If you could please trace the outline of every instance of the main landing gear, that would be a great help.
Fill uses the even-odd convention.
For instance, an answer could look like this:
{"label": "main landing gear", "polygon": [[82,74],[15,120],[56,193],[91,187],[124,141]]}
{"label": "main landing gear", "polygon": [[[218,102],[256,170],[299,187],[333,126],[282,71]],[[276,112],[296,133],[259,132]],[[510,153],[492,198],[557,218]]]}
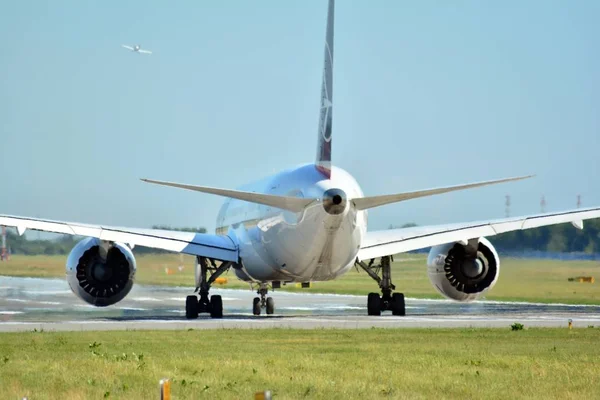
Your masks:
{"label": "main landing gear", "polygon": [[[212,284],[218,277],[229,269],[234,264],[231,262],[223,262],[218,268],[214,260],[198,256],[197,259],[195,275],[196,277],[196,291],[199,295],[191,295],[186,297],[186,318],[191,319],[198,318],[199,313],[210,313],[212,318],[222,318],[223,312],[222,300],[220,295],[212,295],[209,300],[209,291]],[[210,272],[210,277],[207,276]]]}
{"label": "main landing gear", "polygon": [[381,315],[382,311],[391,310],[393,315],[401,316],[405,316],[405,303],[404,294],[400,293],[392,293],[395,288],[391,280],[391,256],[386,256],[381,258],[381,264],[375,266],[373,258],[368,265],[361,261],[357,261],[357,264],[374,279],[378,283],[382,293],[381,297],[378,293],[369,293],[367,303],[368,315]]}
{"label": "main landing gear", "polygon": [[266,297],[268,293],[268,287],[266,283],[261,283],[257,292],[261,296],[253,298],[253,314],[257,316],[261,314],[261,309],[266,309],[267,316],[274,313],[274,299],[271,297]]}

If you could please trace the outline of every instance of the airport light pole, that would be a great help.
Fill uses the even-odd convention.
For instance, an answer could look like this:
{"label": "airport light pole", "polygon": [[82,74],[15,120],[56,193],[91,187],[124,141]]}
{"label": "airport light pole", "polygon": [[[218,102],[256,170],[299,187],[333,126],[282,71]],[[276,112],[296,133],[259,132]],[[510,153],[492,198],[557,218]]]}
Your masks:
{"label": "airport light pole", "polygon": [[545,213],[546,207],[546,202],[545,197],[546,196],[542,195],[540,203],[540,209],[541,213]]}

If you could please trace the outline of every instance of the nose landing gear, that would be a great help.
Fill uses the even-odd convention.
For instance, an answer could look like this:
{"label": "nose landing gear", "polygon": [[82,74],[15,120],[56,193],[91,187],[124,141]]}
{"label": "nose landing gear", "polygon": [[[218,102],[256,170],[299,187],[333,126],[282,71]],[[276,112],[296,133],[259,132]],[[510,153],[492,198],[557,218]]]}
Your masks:
{"label": "nose landing gear", "polygon": [[261,283],[257,292],[261,296],[253,298],[253,314],[257,316],[261,314],[261,309],[266,309],[267,316],[274,313],[274,299],[271,297],[267,297],[268,291],[268,287],[266,283]]}
{"label": "nose landing gear", "polygon": [[[381,258],[381,265],[373,265],[375,260],[371,260],[368,265],[361,261],[357,261],[357,264],[372,278],[377,281],[381,289],[382,294],[381,296],[377,293],[369,293],[367,300],[367,305],[368,315],[381,315],[381,311],[392,311],[392,314],[398,316],[405,316],[405,303],[404,294],[400,293],[393,293],[396,287],[392,284],[391,277],[391,256],[386,256]],[[379,275],[381,272],[381,278]]]}

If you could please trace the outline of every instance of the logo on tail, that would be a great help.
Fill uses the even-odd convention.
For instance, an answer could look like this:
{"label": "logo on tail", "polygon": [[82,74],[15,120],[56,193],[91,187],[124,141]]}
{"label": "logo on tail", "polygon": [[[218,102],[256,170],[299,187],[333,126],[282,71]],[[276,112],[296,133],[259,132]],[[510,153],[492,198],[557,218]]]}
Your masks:
{"label": "logo on tail", "polygon": [[325,50],[324,53],[324,64],[321,93],[321,105],[319,123],[318,146],[316,164],[316,168],[327,178],[331,178],[331,158],[332,120],[333,102],[332,104],[333,56],[333,39],[334,17],[334,0],[330,0],[329,4],[327,22]]}

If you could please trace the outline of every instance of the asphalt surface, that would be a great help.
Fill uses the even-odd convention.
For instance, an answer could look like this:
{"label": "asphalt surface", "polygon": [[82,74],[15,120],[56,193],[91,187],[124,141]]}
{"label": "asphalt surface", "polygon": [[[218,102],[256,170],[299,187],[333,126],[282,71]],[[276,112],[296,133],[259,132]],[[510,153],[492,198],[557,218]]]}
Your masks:
{"label": "asphalt surface", "polygon": [[221,294],[224,305],[224,318],[216,320],[204,314],[197,320],[186,320],[184,310],[185,298],[190,292],[191,288],[136,285],[126,299],[113,306],[101,308],[90,306],[73,295],[64,279],[15,278],[0,276],[0,331],[30,331],[36,329],[63,331],[96,330],[188,329],[251,328],[363,328],[378,327],[391,328],[414,327],[430,328],[443,327],[507,327],[517,321],[529,327],[566,327],[570,318],[575,327],[600,326],[600,306],[482,301],[471,303],[460,303],[444,300],[406,299],[407,317],[394,317],[388,311],[379,317],[367,317],[366,296],[360,296],[275,292],[269,294],[275,298],[275,315],[255,317],[251,312],[252,299],[257,295],[250,290],[212,289],[210,294]]}

